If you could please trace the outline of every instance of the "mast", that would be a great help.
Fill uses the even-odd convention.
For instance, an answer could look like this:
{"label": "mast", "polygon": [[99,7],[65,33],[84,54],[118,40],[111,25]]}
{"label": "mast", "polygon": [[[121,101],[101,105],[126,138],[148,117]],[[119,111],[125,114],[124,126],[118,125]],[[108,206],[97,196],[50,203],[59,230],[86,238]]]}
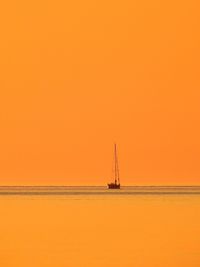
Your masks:
{"label": "mast", "polygon": [[119,173],[118,159],[117,154],[117,149],[116,142],[114,146],[115,160],[115,183],[116,185],[118,180],[118,184],[120,184]]}

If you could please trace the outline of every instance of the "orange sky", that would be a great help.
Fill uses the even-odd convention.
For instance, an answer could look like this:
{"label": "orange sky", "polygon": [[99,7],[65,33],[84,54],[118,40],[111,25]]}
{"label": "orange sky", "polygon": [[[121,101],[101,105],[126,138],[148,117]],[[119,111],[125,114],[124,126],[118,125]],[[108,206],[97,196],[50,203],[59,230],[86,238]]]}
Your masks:
{"label": "orange sky", "polygon": [[104,184],[110,179],[113,147],[114,140],[118,143],[122,184],[200,184],[200,37],[199,0],[175,0],[163,1],[153,0],[97,1],[87,0],[63,1],[37,0],[33,1],[17,0],[1,2],[0,15],[1,34],[0,49],[0,184]]}

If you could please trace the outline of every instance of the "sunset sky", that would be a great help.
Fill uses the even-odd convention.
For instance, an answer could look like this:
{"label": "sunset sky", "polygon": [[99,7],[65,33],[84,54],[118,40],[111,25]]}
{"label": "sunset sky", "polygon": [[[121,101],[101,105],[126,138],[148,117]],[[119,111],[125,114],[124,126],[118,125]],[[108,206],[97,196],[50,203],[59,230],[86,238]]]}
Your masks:
{"label": "sunset sky", "polygon": [[200,5],[198,0],[171,0],[167,1],[149,0],[136,1],[132,0],[117,1],[111,0],[94,1],[90,0],[59,1],[43,0],[28,1],[22,0],[2,1],[0,9],[0,74],[0,185],[52,185],[56,184],[75,185],[104,185],[111,179],[114,141],[118,143],[119,161],[122,184],[200,184],[200,11]]}

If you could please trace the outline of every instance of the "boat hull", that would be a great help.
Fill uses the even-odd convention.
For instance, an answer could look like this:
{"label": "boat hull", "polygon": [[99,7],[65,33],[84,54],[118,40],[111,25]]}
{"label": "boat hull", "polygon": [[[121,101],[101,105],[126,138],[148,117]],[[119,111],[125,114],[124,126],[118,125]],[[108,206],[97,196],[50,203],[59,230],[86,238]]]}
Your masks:
{"label": "boat hull", "polygon": [[108,184],[108,189],[120,189],[120,184],[113,183],[109,183],[111,184]]}

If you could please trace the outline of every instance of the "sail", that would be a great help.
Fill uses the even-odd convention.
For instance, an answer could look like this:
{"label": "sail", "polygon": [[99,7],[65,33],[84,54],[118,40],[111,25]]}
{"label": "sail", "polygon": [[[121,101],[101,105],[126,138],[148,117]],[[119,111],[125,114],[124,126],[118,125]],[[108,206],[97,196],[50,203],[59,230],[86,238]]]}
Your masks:
{"label": "sail", "polygon": [[119,169],[118,159],[117,152],[117,146],[115,143],[114,147],[115,159],[115,184],[117,184],[117,181],[120,185]]}
{"label": "sail", "polygon": [[120,184],[119,169],[118,159],[117,152],[117,146],[118,145],[114,144],[114,182],[109,184],[108,183],[108,188],[111,189],[120,189]]}

